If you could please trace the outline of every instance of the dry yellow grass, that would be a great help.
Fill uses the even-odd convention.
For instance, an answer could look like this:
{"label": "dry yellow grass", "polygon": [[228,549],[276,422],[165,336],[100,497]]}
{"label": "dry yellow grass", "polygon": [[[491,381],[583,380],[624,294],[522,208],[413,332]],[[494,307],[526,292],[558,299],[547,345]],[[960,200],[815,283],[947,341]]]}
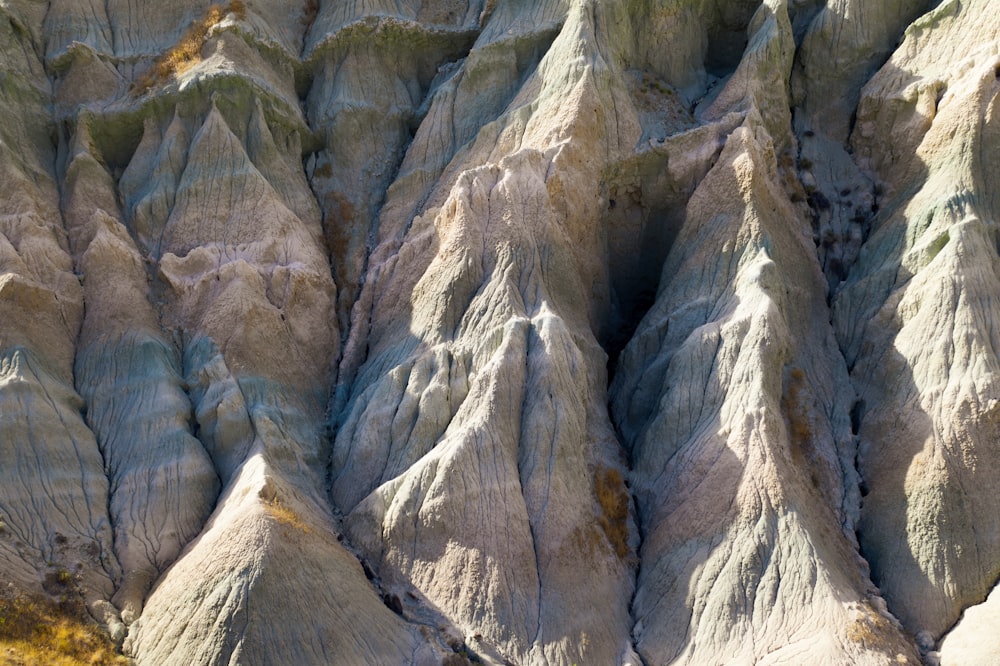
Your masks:
{"label": "dry yellow grass", "polygon": [[[868,649],[880,651],[890,655],[894,654],[897,646],[888,638],[894,634],[893,627],[887,619],[876,612],[867,604],[858,610],[851,624],[847,627],[846,634],[848,640],[863,646]],[[905,657],[901,663],[906,663]]]}
{"label": "dry yellow grass", "polygon": [[64,602],[58,603],[42,598],[0,596],[0,666],[124,666],[132,662],[116,653],[114,646],[86,614],[81,603]]}
{"label": "dry yellow grass", "polygon": [[276,498],[264,504],[270,516],[279,523],[296,529],[306,534],[310,534],[311,530],[307,524],[294,512],[289,508],[280,503],[278,499]]}
{"label": "dry yellow grass", "polygon": [[175,45],[157,59],[152,66],[136,83],[136,90],[142,92],[172,76],[183,73],[201,61],[201,52],[210,31],[223,20],[226,15],[231,13],[238,19],[244,19],[246,15],[246,5],[244,0],[232,0],[226,6],[215,4],[209,7],[202,18],[192,24]]}

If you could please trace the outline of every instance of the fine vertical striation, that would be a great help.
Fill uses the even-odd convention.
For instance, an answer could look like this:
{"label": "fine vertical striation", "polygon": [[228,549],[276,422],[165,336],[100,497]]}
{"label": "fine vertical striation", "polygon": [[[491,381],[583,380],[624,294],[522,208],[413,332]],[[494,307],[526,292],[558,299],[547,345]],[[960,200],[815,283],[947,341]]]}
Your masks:
{"label": "fine vertical striation", "polygon": [[[998,265],[1000,28],[992,0],[674,0],[332,0],[135,3],[116,0],[8,0],[0,4],[0,183],[0,599],[50,597],[72,607],[77,597],[135,664],[414,664],[993,663],[1000,564],[996,498]],[[0,617],[0,651],[30,662],[8,639]]]}

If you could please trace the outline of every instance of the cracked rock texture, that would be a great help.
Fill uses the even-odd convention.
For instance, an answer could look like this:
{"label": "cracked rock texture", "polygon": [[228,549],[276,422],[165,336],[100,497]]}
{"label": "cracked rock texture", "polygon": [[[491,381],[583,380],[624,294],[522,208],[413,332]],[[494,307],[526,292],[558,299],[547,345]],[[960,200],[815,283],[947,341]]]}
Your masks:
{"label": "cracked rock texture", "polygon": [[7,594],[65,594],[66,572],[94,619],[137,665],[203,664],[997,664],[1000,648],[1000,327],[1000,16],[994,0],[345,0],[193,2],[0,0],[0,581]]}

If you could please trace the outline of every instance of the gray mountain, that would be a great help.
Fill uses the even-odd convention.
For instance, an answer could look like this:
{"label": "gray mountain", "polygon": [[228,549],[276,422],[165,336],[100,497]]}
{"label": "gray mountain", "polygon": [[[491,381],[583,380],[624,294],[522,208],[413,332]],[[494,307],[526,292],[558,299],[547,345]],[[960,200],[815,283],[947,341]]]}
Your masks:
{"label": "gray mountain", "polygon": [[0,584],[7,599],[74,597],[122,652],[138,665],[205,664],[996,664],[1000,654],[1000,430],[1000,28],[995,0],[334,0],[141,3],[118,0],[1,0],[0,12]]}

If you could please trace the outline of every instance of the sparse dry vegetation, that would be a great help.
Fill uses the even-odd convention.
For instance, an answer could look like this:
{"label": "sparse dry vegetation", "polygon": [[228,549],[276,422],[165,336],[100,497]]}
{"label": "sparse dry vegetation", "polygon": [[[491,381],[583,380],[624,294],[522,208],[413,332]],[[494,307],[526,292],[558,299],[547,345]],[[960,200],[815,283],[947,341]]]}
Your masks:
{"label": "sparse dry vegetation", "polygon": [[888,620],[866,604],[858,610],[853,620],[846,629],[847,639],[868,649],[882,652],[888,655],[895,655],[894,663],[908,663],[907,659],[896,651],[898,646],[887,637],[893,636],[893,627]]}
{"label": "sparse dry vegetation", "polygon": [[293,528],[307,534],[311,533],[311,529],[296,513],[286,506],[281,503],[277,497],[265,503],[268,514],[279,523]]}
{"label": "sparse dry vegetation", "polygon": [[226,5],[214,4],[208,7],[202,18],[193,22],[176,44],[157,59],[146,73],[136,81],[135,91],[141,93],[177,74],[183,73],[201,61],[201,52],[211,30],[230,14],[241,20],[246,18],[246,3],[242,0],[232,0]]}
{"label": "sparse dry vegetation", "polygon": [[809,446],[812,436],[811,428],[801,404],[800,392],[805,384],[805,372],[800,368],[795,368],[790,371],[786,391],[782,399],[783,407],[789,422],[789,433],[792,446],[792,452],[797,462],[802,462],[803,457]]}
{"label": "sparse dry vegetation", "polygon": [[124,666],[132,662],[117,653],[111,641],[88,616],[71,585],[60,571],[59,582],[67,587],[67,593],[61,603],[42,597],[29,597],[21,595],[0,595],[0,666]]}
{"label": "sparse dry vegetation", "polygon": [[629,505],[628,494],[621,473],[616,469],[604,467],[599,467],[596,471],[594,482],[595,493],[602,512],[599,518],[599,524],[618,557],[625,560],[630,551],[628,541],[629,534],[628,525]]}
{"label": "sparse dry vegetation", "polygon": [[793,462],[801,468],[810,470],[810,482],[817,488],[820,484],[820,479],[813,460],[814,455],[813,446],[813,427],[810,421],[808,406],[803,402],[802,391],[807,388],[805,372],[800,368],[794,368],[790,371],[784,395],[782,397],[782,408],[787,420],[789,431],[790,449]]}

